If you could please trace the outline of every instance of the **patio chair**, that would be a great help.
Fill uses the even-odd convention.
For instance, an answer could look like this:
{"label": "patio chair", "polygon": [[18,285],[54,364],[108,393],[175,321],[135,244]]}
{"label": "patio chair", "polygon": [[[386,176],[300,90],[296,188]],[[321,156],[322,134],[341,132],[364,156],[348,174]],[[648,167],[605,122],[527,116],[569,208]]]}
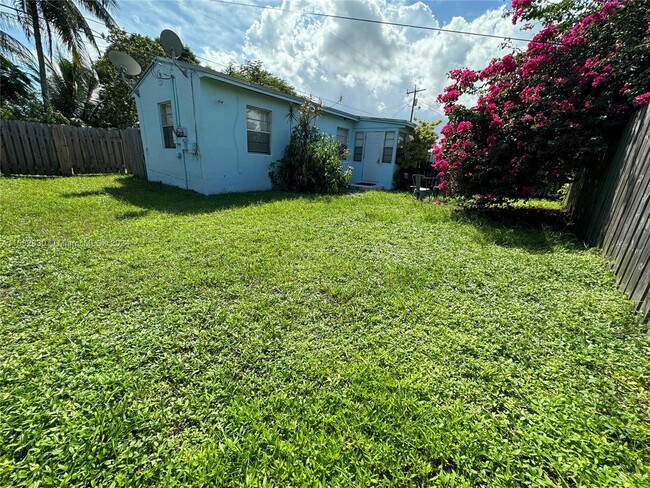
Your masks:
{"label": "patio chair", "polygon": [[431,178],[426,178],[421,174],[413,174],[413,184],[410,188],[413,196],[419,200],[423,200],[427,196],[431,196],[433,192],[432,187],[425,185],[429,182],[426,181]]}

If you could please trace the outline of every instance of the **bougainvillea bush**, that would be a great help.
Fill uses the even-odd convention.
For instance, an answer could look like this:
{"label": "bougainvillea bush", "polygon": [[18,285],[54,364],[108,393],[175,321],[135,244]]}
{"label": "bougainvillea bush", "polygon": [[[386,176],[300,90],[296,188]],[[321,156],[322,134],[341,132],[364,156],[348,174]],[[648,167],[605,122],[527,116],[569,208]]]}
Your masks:
{"label": "bougainvillea bush", "polygon": [[[433,148],[436,168],[443,180],[440,188],[451,194],[480,203],[498,203],[510,200],[550,194],[574,178],[582,168],[602,163],[608,148],[614,147],[622,128],[636,108],[650,103],[650,10],[647,0],[598,1],[580,2],[580,10],[566,11],[564,17],[555,9],[552,15],[545,15],[543,29],[535,35],[525,50],[494,59],[480,72],[464,69],[453,70],[448,74],[452,82],[438,98],[443,105],[450,121],[441,131],[443,137]],[[544,0],[513,0],[513,22],[524,22],[544,16]],[[470,108],[457,102],[463,93],[479,96],[476,105]]]}

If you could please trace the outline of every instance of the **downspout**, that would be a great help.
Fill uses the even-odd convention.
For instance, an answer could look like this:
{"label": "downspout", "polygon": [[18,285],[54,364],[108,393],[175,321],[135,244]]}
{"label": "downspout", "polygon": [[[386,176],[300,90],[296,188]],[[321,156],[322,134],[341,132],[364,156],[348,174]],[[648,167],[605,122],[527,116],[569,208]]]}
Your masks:
{"label": "downspout", "polygon": [[190,73],[191,90],[192,96],[192,103],[194,122],[194,137],[195,141],[194,156],[198,159],[200,154],[199,147],[199,137],[198,132],[196,111],[195,100],[194,85],[193,83],[194,73],[192,70]]}
{"label": "downspout", "polygon": [[[174,112],[176,116],[176,129],[181,128],[180,117],[180,108],[178,100],[176,83],[175,78],[172,74],[171,80],[172,82],[172,93],[173,103],[176,109],[175,108]],[[189,185],[187,169],[185,153],[182,148],[182,143],[180,149],[180,156],[183,160],[183,164],[185,180],[185,189],[189,189]]]}

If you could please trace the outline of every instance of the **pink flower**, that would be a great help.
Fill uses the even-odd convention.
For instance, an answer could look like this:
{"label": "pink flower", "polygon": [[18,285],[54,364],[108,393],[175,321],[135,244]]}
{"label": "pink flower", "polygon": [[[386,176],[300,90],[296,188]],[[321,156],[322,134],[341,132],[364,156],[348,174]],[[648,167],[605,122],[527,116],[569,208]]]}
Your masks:
{"label": "pink flower", "polygon": [[538,101],[541,99],[540,93],[539,92],[543,86],[541,83],[537,85],[525,88],[521,91],[519,95],[521,100],[526,103],[530,103]]}
{"label": "pink flower", "polygon": [[487,143],[488,147],[494,147],[496,144],[496,138],[492,135],[491,135],[487,137]]}
{"label": "pink flower", "polygon": [[534,119],[532,115],[528,114],[527,114],[520,120],[524,123],[530,123],[534,122]]}
{"label": "pink flower", "polygon": [[467,121],[462,121],[458,124],[457,128],[457,132],[458,134],[462,134],[472,130],[473,126],[471,122]]}
{"label": "pink flower", "polygon": [[544,115],[542,112],[536,114],[534,120],[535,120],[535,124],[539,127],[543,127],[549,125],[549,121],[548,120]]}
{"label": "pink flower", "polygon": [[533,2],[533,0],[512,0],[512,4],[511,2],[512,9],[520,9],[527,8],[531,6]]}
{"label": "pink flower", "polygon": [[541,66],[548,62],[548,57],[545,55],[540,55],[530,59],[523,64],[522,69],[522,76],[528,76],[534,74],[538,69]]}
{"label": "pink flower", "polygon": [[453,103],[457,101],[461,94],[462,93],[458,90],[453,89],[451,90],[446,91],[446,93],[439,95],[438,94],[437,101],[440,103],[444,103],[448,104]]}
{"label": "pink flower", "polygon": [[571,113],[575,112],[575,109],[574,104],[567,100],[563,100],[559,103],[556,103],[556,107],[558,108],[558,111],[567,112],[567,113]]}
{"label": "pink flower", "polygon": [[477,73],[469,69],[465,68],[463,69],[456,69],[450,70],[449,75],[450,79],[456,80],[458,86],[465,88],[471,85],[479,79]]}
{"label": "pink flower", "polygon": [[628,91],[631,87],[631,84],[629,83],[625,83],[619,91],[619,93],[623,94]]}
{"label": "pink flower", "polygon": [[646,92],[646,93],[639,95],[633,99],[633,104],[636,107],[640,107],[644,105],[650,104],[650,92]]}
{"label": "pink flower", "polygon": [[512,22],[514,24],[516,23],[520,16],[524,14],[526,9],[532,4],[533,0],[512,0],[513,15]]}
{"label": "pink flower", "polygon": [[603,83],[609,76],[609,74],[607,73],[602,73],[594,78],[592,82],[592,87],[596,87]]}
{"label": "pink flower", "polygon": [[569,35],[565,37],[564,41],[567,46],[574,46],[584,44],[585,40],[585,37],[581,35]]}
{"label": "pink flower", "polygon": [[538,32],[533,38],[531,42],[536,43],[547,43],[558,33],[558,29],[556,25],[551,24]]}
{"label": "pink flower", "polygon": [[506,54],[502,59],[494,58],[492,59],[487,67],[479,73],[479,79],[484,80],[495,76],[495,75],[512,73],[516,70],[517,64],[512,54]]}
{"label": "pink flower", "polygon": [[433,164],[433,168],[442,173],[447,172],[449,168],[449,164],[448,161],[444,160],[440,160]]}
{"label": "pink flower", "polygon": [[497,129],[505,124],[498,114],[497,115],[496,113],[492,115],[492,121],[490,124],[490,129],[493,130]]}
{"label": "pink flower", "polygon": [[451,123],[450,123],[446,125],[441,129],[441,133],[446,137],[450,137],[454,134],[456,130],[453,124]]}
{"label": "pink flower", "polygon": [[514,102],[507,100],[504,104],[504,111],[507,111],[505,112],[512,110],[515,106]]}
{"label": "pink flower", "polygon": [[604,14],[609,14],[609,13],[612,9],[620,6],[624,4],[626,2],[622,1],[607,1],[603,6],[601,10]]}
{"label": "pink flower", "polygon": [[516,62],[513,55],[512,54],[508,54],[503,57],[501,62],[502,64],[502,69],[504,74],[507,74],[515,71],[517,66]]}

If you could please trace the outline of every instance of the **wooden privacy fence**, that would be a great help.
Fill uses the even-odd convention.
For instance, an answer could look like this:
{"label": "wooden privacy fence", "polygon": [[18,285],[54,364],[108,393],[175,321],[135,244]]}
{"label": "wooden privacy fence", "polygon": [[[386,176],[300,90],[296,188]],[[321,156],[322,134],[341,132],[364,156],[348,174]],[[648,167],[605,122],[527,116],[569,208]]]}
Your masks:
{"label": "wooden privacy fence", "polygon": [[650,105],[637,112],[626,128],[611,164],[586,172],[572,186],[568,196],[568,207],[576,222],[579,231],[588,243],[600,247],[606,257],[610,259],[620,287],[645,313],[645,321],[650,320]]}
{"label": "wooden privacy fence", "polygon": [[108,173],[130,173],[146,179],[146,169],[142,144],[139,129],[115,129],[83,128],[71,126],[53,125],[12,120],[0,120],[0,169],[3,174],[46,175],[70,175]]}

